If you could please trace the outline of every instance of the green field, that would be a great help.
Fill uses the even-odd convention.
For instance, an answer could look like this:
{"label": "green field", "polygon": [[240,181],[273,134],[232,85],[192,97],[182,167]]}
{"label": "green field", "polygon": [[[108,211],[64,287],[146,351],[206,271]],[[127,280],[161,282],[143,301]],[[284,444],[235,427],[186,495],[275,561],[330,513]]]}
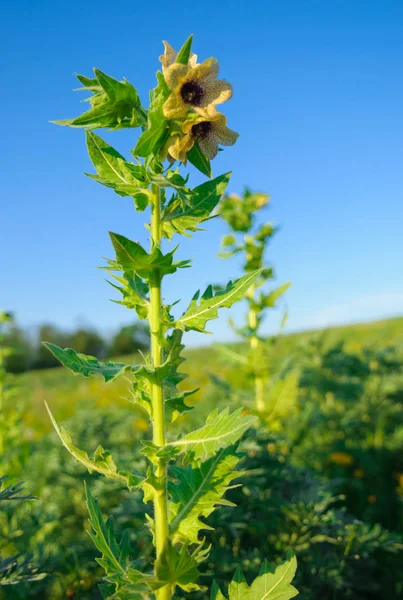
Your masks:
{"label": "green field", "polygon": [[[248,432],[243,442],[245,478],[242,486],[231,491],[228,496],[238,507],[225,507],[208,519],[215,531],[205,531],[214,548],[204,574],[202,583],[210,585],[212,570],[224,588],[237,566],[242,566],[248,577],[257,574],[264,555],[274,562],[282,560],[290,549],[297,554],[299,565],[296,585],[303,599],[393,600],[403,597],[402,557],[403,543],[403,317],[382,321],[287,335],[267,341],[262,358],[267,366],[267,411],[256,428]],[[108,386],[96,378],[80,378],[63,369],[56,368],[13,377],[18,391],[6,409],[9,427],[6,438],[6,463],[13,482],[24,480],[26,489],[39,497],[37,501],[3,510],[0,523],[4,540],[2,554],[30,551],[38,568],[48,574],[43,580],[15,586],[2,586],[0,597],[7,600],[79,598],[83,600],[100,600],[97,586],[102,572],[93,560],[98,555],[85,531],[88,526],[82,483],[86,479],[105,513],[113,513],[119,527],[130,526],[133,544],[147,558],[151,548],[149,531],[142,526],[143,512],[149,512],[137,494],[130,496],[120,485],[89,474],[69,456],[53,432],[43,403],[46,399],[59,423],[64,424],[79,447],[92,454],[99,443],[113,451],[116,462],[129,468],[143,459],[138,452],[138,439],[148,436],[146,416],[126,402],[128,382],[122,378]],[[204,422],[206,415],[215,407],[244,405],[246,411],[253,412],[252,387],[246,348],[239,344],[214,345],[188,350],[183,370],[188,373],[187,387],[203,388],[195,396],[195,408],[174,423],[170,436]],[[195,600],[208,598],[204,593],[195,593]]]}

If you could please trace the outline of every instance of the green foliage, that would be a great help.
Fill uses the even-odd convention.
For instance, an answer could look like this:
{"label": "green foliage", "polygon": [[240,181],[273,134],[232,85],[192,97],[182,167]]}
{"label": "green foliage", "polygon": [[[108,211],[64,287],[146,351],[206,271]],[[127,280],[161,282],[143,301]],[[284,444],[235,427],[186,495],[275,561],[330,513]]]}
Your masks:
{"label": "green foliage", "polygon": [[[223,236],[222,245],[225,250],[221,257],[229,258],[240,253],[244,256],[244,263],[243,268],[246,273],[252,273],[259,268],[259,275],[247,295],[248,310],[246,324],[240,328],[230,321],[233,328],[250,346],[250,352],[246,362],[248,368],[245,375],[253,378],[255,385],[255,400],[256,410],[261,414],[268,411],[265,395],[268,390],[265,346],[259,336],[260,329],[264,319],[267,308],[275,308],[280,300],[292,283],[287,282],[269,291],[257,291],[274,277],[273,268],[266,263],[265,254],[268,245],[276,230],[272,223],[264,223],[256,228],[255,220],[258,212],[267,206],[269,199],[267,195],[260,193],[253,193],[246,188],[242,198],[233,194],[224,196],[220,202],[219,209],[221,214],[228,224],[231,234]],[[285,312],[280,327],[285,324],[287,316]]]}
{"label": "green foliage", "polygon": [[170,485],[169,491],[171,497],[169,521],[171,534],[174,542],[181,541],[193,544],[200,543],[198,536],[200,529],[211,529],[205,522],[201,521],[200,517],[206,518],[220,505],[232,506],[233,504],[223,498],[233,480],[240,477],[242,473],[234,471],[240,459],[235,455],[232,446],[219,451],[209,459],[197,464],[178,467],[172,467],[171,472],[174,479]]}
{"label": "green foliage", "polygon": [[190,163],[196,167],[200,172],[208,177],[212,177],[212,173],[211,166],[209,159],[203,154],[197,141],[196,142],[190,151],[188,152],[187,157]]}
{"label": "green foliage", "polygon": [[187,235],[187,231],[193,232],[198,231],[197,225],[204,222],[209,219],[211,214],[217,205],[228,184],[231,174],[227,173],[212,180],[204,183],[194,188],[194,194],[190,196],[185,205],[180,197],[173,197],[164,209],[162,217],[162,234],[171,239],[175,233],[183,235]]}
{"label": "green foliage", "polygon": [[[229,587],[229,600],[289,600],[299,594],[298,591],[290,584],[294,577],[296,571],[297,565],[295,557],[291,558],[273,570],[267,560],[263,564],[259,576],[255,579],[250,587],[246,582],[241,571],[237,571],[234,578]],[[212,595],[212,600],[218,599],[219,589],[215,595]]]}
{"label": "green foliage", "polygon": [[119,544],[117,540],[114,528],[113,520],[104,521],[98,503],[92,496],[87,486],[86,491],[87,504],[90,517],[90,523],[94,533],[89,533],[95,545],[102,554],[102,558],[97,560],[107,573],[106,580],[114,586],[114,594],[107,597],[122,600],[140,599],[144,597],[144,593],[148,594],[150,590],[149,586],[154,579],[152,576],[147,576],[135,568],[135,564],[131,559],[132,550],[127,536],[123,537]]}
{"label": "green foliage", "polygon": [[176,62],[180,64],[187,65],[190,57],[191,52],[191,48],[193,39],[193,35],[190,35],[188,39],[187,39],[178,53],[177,57],[176,58]]}
{"label": "green foliage", "polygon": [[173,262],[173,258],[176,248],[164,255],[157,246],[154,246],[149,254],[136,242],[130,240],[122,235],[110,233],[111,240],[116,253],[116,263],[110,261],[108,268],[121,270],[124,272],[129,272],[133,271],[139,277],[149,281],[156,268],[162,276],[175,273],[178,268],[185,268],[190,266],[190,261],[185,261]]}
{"label": "green foliage", "polygon": [[[278,400],[275,419],[262,422],[259,440],[250,429],[240,449],[243,460],[237,473],[243,485],[227,491],[223,500],[237,506],[224,506],[199,520],[215,529],[201,528],[199,539],[206,537],[205,548],[212,544],[207,566],[199,563],[201,590],[190,593],[178,588],[175,597],[207,600],[214,577],[225,594],[237,568],[241,567],[249,583],[257,576],[265,557],[274,565],[291,550],[299,557],[295,585],[302,600],[342,599],[357,600],[397,600],[402,594],[403,527],[400,490],[402,423],[397,410],[402,387],[402,350],[390,346],[401,338],[401,320],[396,320],[329,330],[325,335],[306,333],[279,336],[270,347],[267,364],[270,369],[270,406]],[[98,586],[104,571],[94,560],[100,555],[86,532],[87,517],[83,491],[83,479],[99,502],[103,516],[113,515],[118,539],[128,530],[138,570],[150,574],[153,554],[150,530],[143,525],[145,513],[152,517],[152,508],[143,504],[139,488],[130,493],[124,481],[107,479],[96,473],[88,475],[48,430],[42,404],[45,397],[79,448],[91,453],[101,441],[116,459],[121,470],[144,472],[146,458],[140,454],[140,438],[147,426],[143,414],[125,401],[127,382],[123,377],[107,385],[99,378],[78,378],[69,370],[36,371],[12,379],[17,385],[17,394],[5,402],[6,411],[24,402],[24,421],[12,427],[14,443],[8,443],[7,462],[13,453],[13,480],[24,481],[26,489],[41,499],[35,502],[1,502],[0,523],[3,559],[27,552],[48,576],[40,581],[0,587],[1,600],[66,600],[66,596],[83,600],[101,600]],[[175,440],[179,433],[201,427],[213,407],[240,406],[251,393],[253,381],[246,385],[240,366],[216,346],[187,350],[185,368],[192,386],[206,390],[196,398],[197,408],[174,421],[169,439]],[[329,460],[335,451],[349,454],[353,462],[343,466]],[[231,384],[213,385],[208,378],[212,370]],[[233,344],[227,348],[245,358],[246,347]],[[170,466],[171,485],[175,486],[174,469],[183,466],[181,460]],[[339,407],[337,413],[329,406],[333,400]],[[342,348],[336,341],[341,338],[347,340]]]}
{"label": "green foliage", "polygon": [[134,474],[125,472],[118,469],[112,457],[112,454],[99,445],[95,451],[93,459],[90,459],[87,453],[74,446],[70,436],[64,428],[59,428],[49,408],[46,403],[47,409],[53,425],[61,441],[65,447],[78,462],[88,469],[90,473],[95,472],[99,473],[110,479],[114,479],[123,481],[131,491],[138,486],[142,479]]}
{"label": "green foliage", "polygon": [[63,349],[53,344],[44,342],[44,344],[61,363],[61,364],[75,373],[87,377],[94,374],[102,376],[106,382],[112,381],[126,372],[124,371],[132,370],[132,367],[123,363],[102,362],[93,357],[78,353],[71,348]]}
{"label": "green foliage", "polygon": [[170,92],[162,73],[158,72],[157,75],[158,86],[153,90],[152,97],[148,113],[148,119],[147,128],[140,136],[134,150],[135,155],[141,157],[147,157],[156,153],[161,147],[161,142],[168,125],[163,114],[163,105],[170,94]]}
{"label": "green foliage", "polygon": [[101,128],[119,129],[129,127],[137,127],[143,124],[145,115],[137,91],[127,80],[119,81],[107,75],[98,69],[94,69],[95,78],[89,78],[77,74],[77,78],[83,86],[80,90],[89,91],[94,95],[87,99],[91,105],[91,109],[75,119],[52,121],[59,125],[91,130]]}
{"label": "green foliage", "polygon": [[139,166],[125,160],[123,156],[108,144],[99,136],[92,132],[87,132],[86,136],[88,153],[97,172],[96,175],[86,174],[92,179],[106,186],[112,188],[120,197],[131,196],[135,202],[137,210],[141,211],[145,209],[149,202],[149,193],[147,189],[147,183],[146,172],[143,166]]}
{"label": "green foliage", "polygon": [[199,460],[204,461],[215,455],[220,449],[228,447],[238,441],[243,434],[251,425],[255,421],[255,417],[251,416],[244,416],[242,407],[230,414],[228,407],[220,412],[217,408],[208,416],[205,426],[191,433],[176,441],[170,443],[171,446],[188,455],[188,459],[197,461]]}
{"label": "green foliage", "polygon": [[212,285],[208,286],[200,298],[200,290],[193,296],[192,300],[184,314],[175,322],[175,326],[180,329],[187,331],[194,330],[194,331],[205,332],[205,328],[207,321],[218,318],[218,308],[229,308],[236,302],[242,299],[260,274],[260,270],[247,274],[233,282],[231,280],[225,288],[214,291]]}

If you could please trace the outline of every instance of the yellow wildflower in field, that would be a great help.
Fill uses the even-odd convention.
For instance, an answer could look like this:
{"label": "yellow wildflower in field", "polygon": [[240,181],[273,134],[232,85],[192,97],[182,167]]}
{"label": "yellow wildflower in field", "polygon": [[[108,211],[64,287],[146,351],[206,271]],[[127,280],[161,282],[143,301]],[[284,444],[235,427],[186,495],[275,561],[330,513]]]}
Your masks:
{"label": "yellow wildflower in field", "polygon": [[[202,112],[206,110],[210,110],[217,105],[229,100],[232,96],[232,85],[225,81],[217,79],[218,73],[218,61],[214,58],[209,58],[202,63],[194,65],[190,64],[186,65],[174,63],[167,67],[164,71],[165,80],[171,92],[163,107],[164,116],[168,119],[179,119],[184,118],[189,110],[193,109],[197,112]],[[166,61],[171,60],[167,55]]]}
{"label": "yellow wildflower in field", "polygon": [[353,473],[353,475],[355,478],[362,479],[364,477],[365,473],[362,469],[355,469]]}
{"label": "yellow wildflower in field", "polygon": [[395,477],[398,482],[398,485],[402,487],[403,487],[403,473],[397,472],[396,474],[395,472]]}
{"label": "yellow wildflower in field", "polygon": [[[172,48],[168,42],[164,40],[163,42],[164,48],[164,53],[158,58],[162,64],[162,68],[163,74],[167,68],[176,62],[177,56],[177,52]],[[188,63],[191,66],[195,66],[197,63],[197,55],[191,52]]]}
{"label": "yellow wildflower in field", "polygon": [[134,421],[134,428],[139,431],[148,431],[149,427],[149,422],[146,420],[142,418],[139,418]]}
{"label": "yellow wildflower in field", "polygon": [[377,500],[377,499],[376,495],[369,495],[367,499],[369,504],[375,504]]}
{"label": "yellow wildflower in field", "polygon": [[335,464],[343,466],[347,466],[351,465],[354,461],[353,457],[349,454],[345,452],[337,451],[339,452],[334,452],[330,454],[329,459],[329,461]]}
{"label": "yellow wildflower in field", "polygon": [[197,139],[201,150],[207,158],[212,159],[216,156],[220,145],[228,146],[233,145],[239,136],[239,134],[233,131],[226,126],[226,120],[225,116],[217,112],[212,112],[189,119],[184,122],[182,128],[184,136],[174,136],[169,146],[169,154],[175,159],[185,163],[187,153],[193,146]]}

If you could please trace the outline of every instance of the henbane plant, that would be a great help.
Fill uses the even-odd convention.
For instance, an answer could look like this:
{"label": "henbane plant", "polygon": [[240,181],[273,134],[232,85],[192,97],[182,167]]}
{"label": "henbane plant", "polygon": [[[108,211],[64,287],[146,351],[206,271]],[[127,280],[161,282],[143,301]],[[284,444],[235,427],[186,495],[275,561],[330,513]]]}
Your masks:
{"label": "henbane plant", "polygon": [[[265,222],[256,228],[255,222],[257,213],[266,207],[269,202],[269,196],[259,192],[252,192],[246,187],[242,198],[236,194],[224,195],[219,204],[219,212],[228,225],[231,233],[223,236],[222,243],[224,250],[220,255],[224,258],[229,258],[239,253],[243,255],[244,261],[243,268],[246,274],[253,273],[258,269],[258,275],[250,287],[246,295],[248,306],[246,323],[242,328],[236,327],[234,323],[230,320],[231,327],[249,344],[249,356],[247,360],[254,379],[255,391],[255,402],[256,410],[260,413],[266,410],[265,394],[267,381],[267,366],[264,354],[265,345],[260,335],[261,327],[265,317],[267,309],[275,307],[278,301],[290,286],[292,282],[286,282],[268,292],[264,285],[274,278],[273,266],[266,264],[265,252],[270,241],[278,229],[270,222]],[[240,361],[245,361],[245,357],[239,356]],[[286,312],[283,318],[283,324],[286,318]]]}
{"label": "henbane plant", "polygon": [[[140,365],[107,362],[50,344],[46,345],[64,366],[85,377],[96,374],[111,382],[123,375],[129,379],[128,389],[129,401],[141,407],[149,416],[152,439],[144,440],[142,451],[149,464],[145,473],[121,471],[107,450],[99,445],[92,458],[76,447],[67,432],[51,417],[56,430],[66,448],[84,466],[109,478],[119,480],[131,490],[142,488],[145,503],[153,504],[153,518],[148,517],[155,547],[155,563],[144,566],[139,556],[133,556],[126,531],[119,542],[111,518],[105,522],[97,502],[86,489],[93,541],[103,556],[99,561],[105,571],[104,597],[117,600],[146,599],[171,600],[179,587],[187,593],[198,589],[199,564],[208,557],[209,549],[200,533],[209,526],[203,521],[221,504],[229,504],[223,496],[240,473],[235,470],[239,460],[236,450],[237,442],[252,423],[253,416],[242,416],[242,409],[214,411],[201,428],[177,439],[170,437],[169,424],[191,408],[186,401],[195,390],[184,391],[178,387],[185,377],[180,371],[183,333],[190,331],[205,332],[207,321],[217,318],[219,308],[229,307],[245,296],[262,271],[256,269],[215,292],[210,285],[201,295],[197,291],[182,315],[174,315],[172,305],[164,304],[161,285],[165,277],[191,265],[189,260],[175,261],[175,249],[164,253],[162,240],[170,240],[176,235],[190,235],[211,216],[227,186],[231,174],[221,175],[191,189],[185,176],[174,165],[175,161],[189,162],[211,179],[210,160],[218,154],[219,145],[233,145],[238,135],[227,127],[225,117],[217,111],[217,105],[230,99],[233,90],[229,83],[217,79],[219,63],[212,57],[199,64],[191,49],[191,36],[177,54],[165,41],[165,52],[160,58],[162,70],[157,73],[157,87],[150,93],[150,106],[144,109],[136,89],[125,79],[119,82],[96,68],[94,78],[77,76],[84,90],[91,92],[90,109],[78,118],[56,123],[85,129],[88,152],[96,171],[91,178],[122,196],[132,197],[137,211],[150,210],[150,222],[145,224],[150,234],[150,247],[148,251],[139,244],[117,233],[109,233],[116,256],[105,265],[112,285],[121,296],[119,302],[150,323],[151,349]],[[297,566],[294,556],[272,571],[266,563],[250,588],[238,572],[229,589],[229,597],[255,600],[293,597],[298,593],[290,584]],[[140,133],[130,162],[94,132],[97,128],[140,128]],[[224,597],[215,585],[210,597],[217,600]]]}

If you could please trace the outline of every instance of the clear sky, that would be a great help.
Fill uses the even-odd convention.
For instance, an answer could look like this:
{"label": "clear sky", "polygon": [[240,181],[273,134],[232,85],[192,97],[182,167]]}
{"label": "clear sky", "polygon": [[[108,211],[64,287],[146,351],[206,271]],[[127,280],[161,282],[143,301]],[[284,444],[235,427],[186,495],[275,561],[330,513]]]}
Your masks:
{"label": "clear sky", "polygon": [[[84,109],[73,73],[90,74],[94,66],[118,78],[127,77],[139,90],[145,103],[149,89],[154,86],[162,38],[178,48],[190,33],[195,33],[194,48],[201,60],[214,55],[220,60],[221,75],[234,85],[234,98],[223,108],[231,127],[241,134],[238,143],[220,154],[213,164],[214,175],[233,170],[229,191],[240,193],[245,185],[270,193],[273,201],[267,215],[283,227],[269,250],[268,258],[274,262],[279,282],[292,279],[294,285],[288,293],[289,329],[326,325],[403,313],[403,76],[403,3],[399,0],[297,0],[173,2],[31,1],[22,0],[3,6],[0,38],[2,142],[0,146],[1,184],[0,250],[1,262],[0,306],[15,311],[21,324],[31,326],[47,320],[68,328],[84,322],[108,332],[132,317],[124,308],[108,301],[114,293],[103,280],[102,256],[113,256],[106,230],[115,231],[146,243],[147,235],[142,223],[144,215],[134,213],[130,198],[121,198],[82,175],[91,170],[82,132],[53,126],[48,120],[77,116]],[[165,296],[170,301],[180,298],[185,303],[197,288],[240,275],[239,262],[217,259],[217,249],[225,226],[217,219],[208,224],[207,230],[182,243],[178,256],[194,259],[194,267],[166,280]],[[129,130],[104,136],[122,152],[135,145],[135,132]],[[225,310],[212,328],[216,340],[230,337]],[[189,337],[191,343],[206,341],[197,336]],[[194,172],[192,182],[198,184],[202,178]],[[241,308],[232,309],[235,318],[243,312]],[[279,315],[270,318],[274,328]]]}

